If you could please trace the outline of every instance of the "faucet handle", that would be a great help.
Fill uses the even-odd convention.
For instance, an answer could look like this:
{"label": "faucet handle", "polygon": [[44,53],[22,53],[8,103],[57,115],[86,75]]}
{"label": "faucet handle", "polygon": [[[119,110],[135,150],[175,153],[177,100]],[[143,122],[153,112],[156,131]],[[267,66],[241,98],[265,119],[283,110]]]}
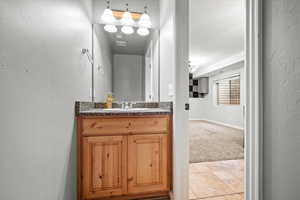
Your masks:
{"label": "faucet handle", "polygon": [[125,103],[127,102],[123,101],[121,103],[120,101],[121,108],[124,109],[125,109]]}
{"label": "faucet handle", "polygon": [[129,102],[125,101],[122,103],[122,109],[128,109],[130,104]]}
{"label": "faucet handle", "polygon": [[131,102],[131,108],[133,108],[133,106],[137,104],[137,102],[133,102],[135,101]]}

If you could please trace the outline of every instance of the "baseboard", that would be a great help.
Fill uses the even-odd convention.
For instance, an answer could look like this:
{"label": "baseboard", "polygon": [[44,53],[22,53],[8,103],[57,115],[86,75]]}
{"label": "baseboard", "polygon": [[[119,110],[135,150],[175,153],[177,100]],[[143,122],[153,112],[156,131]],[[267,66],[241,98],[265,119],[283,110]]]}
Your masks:
{"label": "baseboard", "polygon": [[205,121],[211,123],[213,123],[219,125],[225,126],[231,128],[237,129],[238,130],[242,130],[243,132],[244,128],[242,127],[233,125],[217,121],[205,119],[196,118],[192,118],[188,120],[193,121]]}

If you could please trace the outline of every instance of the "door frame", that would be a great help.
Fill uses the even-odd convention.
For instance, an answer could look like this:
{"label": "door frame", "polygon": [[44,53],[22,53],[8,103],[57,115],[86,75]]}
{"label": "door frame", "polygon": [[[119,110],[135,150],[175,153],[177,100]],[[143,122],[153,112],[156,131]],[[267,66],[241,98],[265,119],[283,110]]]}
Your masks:
{"label": "door frame", "polygon": [[[245,153],[245,166],[246,170],[245,175],[246,179],[245,184],[245,200],[262,200],[262,193],[263,189],[262,185],[263,153],[263,113],[262,64],[262,9],[262,4],[260,0],[243,0],[245,12],[245,52],[246,94],[245,137],[246,150]],[[175,200],[188,200],[189,192],[188,181],[189,173],[189,150],[188,135],[184,134],[187,129],[188,117],[188,113],[185,109],[185,104],[188,103],[188,62],[189,40],[189,26],[189,1],[176,0],[172,0],[172,7],[174,18],[174,31],[175,37],[174,41],[175,47],[174,53],[175,57],[175,81],[174,112],[173,167],[173,193],[170,197]]]}
{"label": "door frame", "polygon": [[245,187],[246,192],[245,199],[248,200],[262,200],[263,198],[263,145],[263,84],[262,75],[263,71],[262,60],[262,1],[258,0],[244,0],[245,10],[245,51],[246,59],[245,57],[246,75],[246,116],[245,120],[246,128],[246,161],[245,163],[246,169],[245,178],[246,176]]}
{"label": "door frame", "polygon": [[[145,56],[145,68],[144,72],[145,82],[145,89],[144,87],[145,95],[145,100],[148,101],[153,101],[154,97],[153,99],[154,94],[153,89],[154,80],[153,73],[154,75],[153,60],[153,42],[154,41],[150,40],[149,45],[146,51]],[[147,72],[147,68],[149,67],[150,64],[150,74],[148,73]],[[149,82],[148,84],[147,80],[147,75],[150,75]],[[150,88],[147,88],[147,87],[150,83]],[[149,92],[151,97],[149,99],[148,93],[149,95]],[[148,58],[149,60],[146,59]],[[148,61],[149,63],[146,62]],[[147,65],[148,63],[149,65]]]}

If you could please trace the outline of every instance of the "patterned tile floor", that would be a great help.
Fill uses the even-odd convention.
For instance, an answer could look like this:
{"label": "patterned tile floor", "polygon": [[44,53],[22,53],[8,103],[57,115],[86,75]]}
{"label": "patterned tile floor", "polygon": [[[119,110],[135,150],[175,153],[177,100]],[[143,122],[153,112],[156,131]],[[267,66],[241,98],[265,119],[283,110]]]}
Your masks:
{"label": "patterned tile floor", "polygon": [[205,162],[200,163],[196,163],[190,164],[190,200],[244,200],[244,160],[231,160],[227,161]]}

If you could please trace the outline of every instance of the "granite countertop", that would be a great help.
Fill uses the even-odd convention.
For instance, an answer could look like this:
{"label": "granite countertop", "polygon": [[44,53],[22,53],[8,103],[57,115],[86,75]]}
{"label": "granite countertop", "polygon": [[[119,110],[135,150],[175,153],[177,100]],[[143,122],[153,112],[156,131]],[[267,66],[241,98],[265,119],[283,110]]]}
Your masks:
{"label": "granite countertop", "polygon": [[105,109],[105,104],[100,102],[99,103],[87,102],[76,102],[75,107],[76,116],[126,116],[147,115],[172,114],[172,102],[141,102],[135,103],[133,108],[126,109],[122,109],[120,108],[120,104],[114,103],[112,109]]}

